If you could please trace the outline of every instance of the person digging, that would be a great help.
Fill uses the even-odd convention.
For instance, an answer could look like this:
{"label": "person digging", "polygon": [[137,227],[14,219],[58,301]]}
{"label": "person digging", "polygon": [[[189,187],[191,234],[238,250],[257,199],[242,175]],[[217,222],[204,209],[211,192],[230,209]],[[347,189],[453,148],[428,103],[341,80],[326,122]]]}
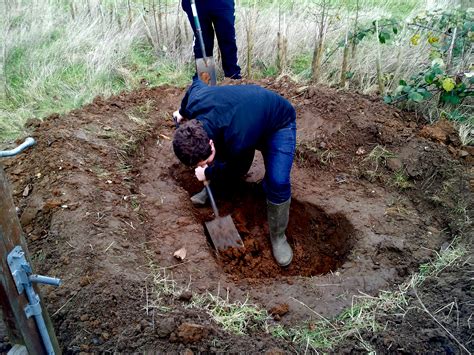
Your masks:
{"label": "person digging", "polygon": [[[174,112],[173,116],[178,126],[173,138],[173,150],[180,161],[187,166],[195,167],[195,176],[200,181],[212,181],[213,190],[218,182],[229,184],[235,178],[244,176],[250,168],[256,150],[261,151],[264,160],[265,172],[262,185],[267,201],[267,214],[273,255],[280,266],[288,266],[292,261],[293,253],[285,234],[288,223],[291,194],[290,174],[293,162],[296,144],[296,114],[294,108],[286,99],[271,91],[255,85],[208,86],[195,76],[183,99],[179,110]],[[208,198],[206,189],[190,198],[194,204],[205,204]]]}

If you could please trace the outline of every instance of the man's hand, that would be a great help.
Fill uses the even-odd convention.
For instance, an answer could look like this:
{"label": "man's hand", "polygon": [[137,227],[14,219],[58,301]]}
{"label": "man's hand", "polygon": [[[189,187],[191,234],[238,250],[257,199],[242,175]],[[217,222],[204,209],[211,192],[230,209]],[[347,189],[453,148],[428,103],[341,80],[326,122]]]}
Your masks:
{"label": "man's hand", "polygon": [[195,174],[196,178],[200,181],[204,181],[206,180],[205,171],[206,167],[207,169],[207,165],[203,165],[205,166],[199,166],[195,168]]}
{"label": "man's hand", "polygon": [[182,116],[179,112],[179,110],[178,110],[174,112],[173,113],[173,120],[175,124],[176,128],[177,126],[178,128],[179,124],[183,118]]}

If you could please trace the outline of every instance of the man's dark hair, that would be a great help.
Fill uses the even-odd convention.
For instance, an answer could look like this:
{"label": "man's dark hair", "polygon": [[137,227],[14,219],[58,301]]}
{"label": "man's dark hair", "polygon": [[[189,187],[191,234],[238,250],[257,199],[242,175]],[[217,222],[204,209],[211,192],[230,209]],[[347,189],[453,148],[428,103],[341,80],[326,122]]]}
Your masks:
{"label": "man's dark hair", "polygon": [[173,148],[176,155],[182,163],[188,166],[196,166],[199,162],[207,159],[211,155],[212,151],[209,142],[210,140],[201,122],[195,119],[192,119],[179,126],[174,135],[173,142]]}

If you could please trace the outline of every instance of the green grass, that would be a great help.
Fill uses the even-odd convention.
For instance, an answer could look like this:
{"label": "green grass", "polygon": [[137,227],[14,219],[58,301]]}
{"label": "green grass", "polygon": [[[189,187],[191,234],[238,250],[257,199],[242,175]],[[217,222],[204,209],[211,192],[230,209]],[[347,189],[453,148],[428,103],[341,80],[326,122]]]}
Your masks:
{"label": "green grass", "polygon": [[189,83],[189,79],[193,74],[194,69],[192,63],[190,63],[183,68],[177,64],[163,58],[159,58],[154,54],[154,50],[152,46],[146,42],[142,41],[143,42],[134,43],[124,66],[129,70],[135,81],[140,82],[145,82],[150,86],[155,86],[163,84],[170,84],[178,86],[183,86]]}
{"label": "green grass", "polygon": [[404,190],[413,187],[413,185],[408,179],[408,177],[403,170],[395,171],[392,177],[392,185],[400,189],[400,190]]}
{"label": "green grass", "polygon": [[309,79],[311,76],[312,53],[308,52],[301,52],[295,56],[292,60],[290,64],[290,68],[293,73],[302,79]]}
{"label": "green grass", "polygon": [[[55,30],[47,39],[36,46],[20,44],[10,50],[5,62],[5,75],[6,89],[0,99],[0,141],[6,141],[14,138],[23,133],[23,123],[30,117],[42,118],[54,113],[61,114],[80,107],[92,101],[95,96],[100,95],[107,96],[126,90],[132,90],[144,84],[152,86],[168,83],[178,86],[184,86],[192,75],[192,66],[188,65],[184,70],[174,63],[165,59],[158,61],[151,46],[142,41],[137,41],[124,56],[124,60],[119,67],[110,68],[100,71],[94,71],[86,61],[79,57],[74,61],[67,58],[55,57],[51,58],[51,53],[56,41],[65,40],[59,37]],[[50,58],[49,63],[39,63],[37,58]]]}

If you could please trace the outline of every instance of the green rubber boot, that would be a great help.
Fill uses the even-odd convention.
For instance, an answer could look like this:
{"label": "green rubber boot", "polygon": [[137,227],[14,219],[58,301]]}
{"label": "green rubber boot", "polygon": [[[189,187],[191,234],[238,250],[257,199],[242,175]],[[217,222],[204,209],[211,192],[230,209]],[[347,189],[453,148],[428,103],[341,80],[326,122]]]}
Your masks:
{"label": "green rubber boot", "polygon": [[205,187],[203,190],[198,193],[194,195],[190,198],[193,204],[198,205],[202,205],[206,204],[208,197],[208,195]]}
{"label": "green rubber boot", "polygon": [[289,219],[289,211],[291,198],[280,204],[275,204],[267,200],[267,212],[270,234],[270,239],[272,246],[273,255],[279,265],[283,267],[287,266],[291,263],[293,256],[292,248],[287,241],[285,233]]}

